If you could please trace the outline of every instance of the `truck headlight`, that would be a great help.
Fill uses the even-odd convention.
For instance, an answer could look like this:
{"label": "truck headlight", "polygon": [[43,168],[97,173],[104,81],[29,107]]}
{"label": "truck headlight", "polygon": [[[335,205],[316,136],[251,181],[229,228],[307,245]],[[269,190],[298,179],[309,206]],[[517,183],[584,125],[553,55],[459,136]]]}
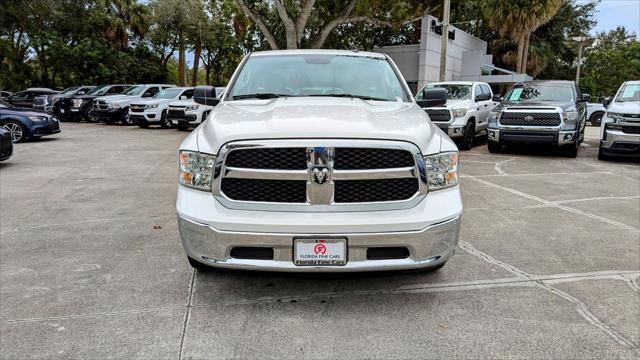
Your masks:
{"label": "truck headlight", "polygon": [[453,116],[456,117],[464,117],[466,115],[467,111],[468,110],[464,108],[460,108],[458,109],[454,109],[453,112]]}
{"label": "truck headlight", "polygon": [[458,184],[457,166],[458,164],[458,152],[447,152],[426,156],[424,158],[425,162],[428,186],[428,191],[438,190],[451,187]]}
{"label": "truck headlight", "polygon": [[179,183],[182,185],[199,190],[210,191],[213,173],[213,168],[215,160],[215,156],[198,152],[180,150],[179,155]]}
{"label": "truck headlight", "polygon": [[617,120],[620,118],[622,118],[622,114],[620,113],[610,112],[606,112],[604,117],[607,117],[612,119]]}
{"label": "truck headlight", "polygon": [[489,120],[496,120],[498,119],[500,115],[500,111],[491,111],[489,114]]}
{"label": "truck headlight", "polygon": [[564,112],[564,119],[566,122],[570,122],[572,123],[577,121],[578,117],[578,112],[574,111],[567,111],[569,112]]}
{"label": "truck headlight", "polygon": [[73,99],[73,107],[78,108],[80,108],[82,106],[83,100],[81,99]]}
{"label": "truck headlight", "polygon": [[112,109],[116,109],[120,108],[120,104],[116,103],[110,103],[109,102],[108,107]]}
{"label": "truck headlight", "polygon": [[158,104],[157,103],[155,104],[150,104],[146,105],[147,110],[148,109],[151,109],[158,108]]}
{"label": "truck headlight", "polygon": [[190,105],[185,107],[185,111],[190,111],[197,110],[199,108],[199,104],[193,104],[195,105]]}

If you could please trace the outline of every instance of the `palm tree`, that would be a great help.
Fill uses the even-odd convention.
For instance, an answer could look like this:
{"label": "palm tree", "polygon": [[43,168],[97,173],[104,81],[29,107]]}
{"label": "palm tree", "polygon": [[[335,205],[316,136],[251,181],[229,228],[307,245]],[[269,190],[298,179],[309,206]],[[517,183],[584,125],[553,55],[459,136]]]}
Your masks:
{"label": "palm tree", "polygon": [[488,0],[485,5],[485,12],[491,26],[503,36],[515,40],[518,44],[516,67],[516,72],[526,72],[528,60],[530,36],[535,30],[549,21],[559,10],[564,0]]}
{"label": "palm tree", "polygon": [[106,11],[106,23],[105,35],[108,40],[116,45],[120,49],[126,49],[128,46],[130,33],[139,36],[145,33],[147,29],[146,16],[146,10],[145,6],[140,4],[135,0],[104,0],[103,5]]}

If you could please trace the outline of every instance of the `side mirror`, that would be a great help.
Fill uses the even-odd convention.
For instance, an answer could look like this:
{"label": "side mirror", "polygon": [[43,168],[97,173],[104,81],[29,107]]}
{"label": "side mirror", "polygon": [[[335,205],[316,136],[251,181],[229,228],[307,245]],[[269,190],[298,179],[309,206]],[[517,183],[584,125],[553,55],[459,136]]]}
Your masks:
{"label": "side mirror", "polygon": [[494,95],[492,99],[492,101],[496,102],[500,102],[504,99],[499,95]]}
{"label": "side mirror", "polygon": [[194,94],[193,99],[196,103],[204,105],[212,106],[216,106],[220,101],[220,99],[216,98],[215,93],[215,88],[212,86],[197,86],[194,90]]}
{"label": "side mirror", "polygon": [[85,91],[83,90],[80,91],[76,94],[80,95],[84,95],[85,93]]}
{"label": "side mirror", "polygon": [[155,95],[150,93],[146,93],[141,96],[144,98],[152,97]]}
{"label": "side mirror", "polygon": [[484,94],[480,94],[475,97],[475,101],[477,102],[482,101],[486,101],[491,99],[491,98],[490,94],[486,94],[482,93]]}
{"label": "side mirror", "polygon": [[425,89],[423,92],[423,97],[421,100],[417,100],[416,103],[422,108],[426,108],[444,106],[447,101],[448,90],[441,88],[433,88],[431,89]]}
{"label": "side mirror", "polygon": [[187,96],[183,95],[181,95],[179,99],[182,100],[186,100],[189,98]]}
{"label": "side mirror", "polygon": [[607,107],[608,106],[611,104],[612,100],[612,98],[610,97],[605,97],[603,100],[603,106]]}
{"label": "side mirror", "polygon": [[590,95],[587,93],[582,93],[580,101],[581,100],[583,102],[588,102],[590,99]]}

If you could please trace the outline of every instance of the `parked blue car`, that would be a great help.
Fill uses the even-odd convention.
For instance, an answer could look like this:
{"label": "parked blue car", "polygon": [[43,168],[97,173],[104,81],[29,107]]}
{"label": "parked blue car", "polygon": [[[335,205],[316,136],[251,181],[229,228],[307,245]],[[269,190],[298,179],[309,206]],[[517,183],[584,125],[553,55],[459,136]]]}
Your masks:
{"label": "parked blue car", "polygon": [[11,136],[9,132],[4,129],[5,128],[0,127],[0,161],[6,160],[10,158],[13,152],[13,144]]}
{"label": "parked blue car", "polygon": [[54,116],[42,111],[35,111],[31,109],[15,107],[8,103],[0,100],[0,126],[9,132],[14,142],[20,142],[39,137],[54,134],[60,132],[60,124],[58,119]]}

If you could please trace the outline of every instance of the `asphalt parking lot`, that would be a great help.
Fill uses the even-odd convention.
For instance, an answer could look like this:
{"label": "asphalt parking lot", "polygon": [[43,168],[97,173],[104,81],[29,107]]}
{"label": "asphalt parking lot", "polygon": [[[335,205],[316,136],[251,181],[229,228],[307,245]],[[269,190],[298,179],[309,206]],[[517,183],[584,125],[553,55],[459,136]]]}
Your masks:
{"label": "asphalt parking lot", "polygon": [[640,348],[640,164],[597,161],[597,129],[588,127],[588,140],[576,160],[518,149],[504,154],[489,154],[484,145],[461,154],[461,175],[464,210],[460,247],[450,262],[438,272],[419,273],[312,276],[225,272],[197,273],[190,268],[179,241],[175,213],[177,147],[186,133],[169,130],[132,128],[94,124],[64,123],[61,135],[16,145],[14,157],[0,165],[0,358],[168,358],[436,358],[453,357],[516,358],[639,358]]}

